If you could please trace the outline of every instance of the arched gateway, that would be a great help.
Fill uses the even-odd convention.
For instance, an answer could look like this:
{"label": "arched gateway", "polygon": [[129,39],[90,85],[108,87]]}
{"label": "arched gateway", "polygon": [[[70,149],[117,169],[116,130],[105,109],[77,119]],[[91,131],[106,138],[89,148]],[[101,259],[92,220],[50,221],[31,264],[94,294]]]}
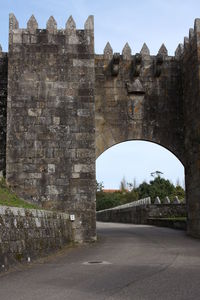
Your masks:
{"label": "arched gateway", "polygon": [[[7,181],[19,195],[30,201],[38,202],[47,208],[54,207],[75,214],[75,240],[90,240],[96,237],[95,222],[95,158],[110,146],[123,141],[139,139],[155,142],[172,151],[181,161],[185,167],[188,214],[188,233],[194,236],[200,237],[200,44],[200,20],[196,19],[194,29],[189,30],[189,38],[184,38],[184,45],[179,45],[174,56],[168,56],[167,50],[163,44],[156,56],[151,56],[145,43],[140,53],[132,55],[130,47],[126,44],[121,55],[113,52],[109,42],[106,46],[103,55],[94,54],[94,28],[92,15],[87,19],[84,30],[78,30],[72,17],[67,21],[65,29],[59,30],[53,16],[49,19],[45,30],[38,29],[38,25],[33,15],[29,20],[26,29],[20,29],[17,19],[10,14],[9,53],[0,52],[0,83],[1,87],[0,100],[1,109],[0,162],[1,173],[6,172]],[[5,123],[7,106],[7,125]]]}

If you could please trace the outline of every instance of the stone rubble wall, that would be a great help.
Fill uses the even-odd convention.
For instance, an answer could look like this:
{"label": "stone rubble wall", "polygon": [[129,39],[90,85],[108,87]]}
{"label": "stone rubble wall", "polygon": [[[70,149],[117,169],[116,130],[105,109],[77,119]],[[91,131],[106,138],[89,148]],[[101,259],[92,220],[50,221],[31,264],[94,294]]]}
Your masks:
{"label": "stone rubble wall", "polygon": [[30,262],[34,259],[42,256],[58,249],[65,245],[69,244],[73,239],[73,227],[68,214],[42,210],[28,209],[12,207],[0,206],[0,272],[6,270],[11,266],[21,262]]}

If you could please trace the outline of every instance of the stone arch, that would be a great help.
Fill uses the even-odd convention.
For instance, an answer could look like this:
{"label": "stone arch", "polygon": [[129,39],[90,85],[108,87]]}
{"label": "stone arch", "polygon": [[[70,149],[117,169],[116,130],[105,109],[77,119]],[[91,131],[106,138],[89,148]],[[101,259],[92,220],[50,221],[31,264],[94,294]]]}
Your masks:
{"label": "stone arch", "polygon": [[[106,189],[113,188],[109,186],[110,184],[110,178],[113,178],[114,182],[119,184],[121,182],[122,176],[128,178],[128,182],[131,182],[133,178],[140,184],[147,179],[151,180],[148,176],[155,170],[159,170],[164,173],[164,178],[166,178],[166,175],[173,172],[173,182],[181,182],[181,186],[183,185],[185,188],[185,167],[181,160],[174,153],[164,146],[154,142],[145,140],[138,140],[134,139],[134,140],[123,141],[113,145],[105,149],[96,159],[96,181],[105,183]],[[148,173],[144,174],[148,169]],[[175,172],[179,170],[178,174]],[[178,175],[176,178],[174,174]],[[114,168],[115,172],[112,172]],[[131,177],[129,176],[131,171]],[[111,179],[111,185],[113,182]],[[156,199],[152,199],[153,202]]]}
{"label": "stone arch", "polygon": [[164,148],[173,154],[182,164],[184,167],[184,161],[180,155],[180,153],[175,149],[169,145],[167,145],[160,143],[156,140],[152,139],[132,138],[130,137],[126,139],[125,139],[122,137],[120,137],[117,141],[113,139],[113,136],[109,133],[110,131],[108,132],[100,135],[96,137],[96,159],[107,150],[114,146],[125,142],[134,141],[141,141],[153,143]]}

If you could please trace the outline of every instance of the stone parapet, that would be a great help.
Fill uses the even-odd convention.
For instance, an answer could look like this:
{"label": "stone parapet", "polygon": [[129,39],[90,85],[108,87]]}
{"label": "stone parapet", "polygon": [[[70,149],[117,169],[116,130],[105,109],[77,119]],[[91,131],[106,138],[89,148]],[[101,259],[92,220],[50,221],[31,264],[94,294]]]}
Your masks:
{"label": "stone parapet", "polygon": [[186,204],[142,204],[144,205],[125,207],[127,208],[121,207],[123,208],[114,208],[101,211],[97,211],[96,215],[98,221],[107,222],[131,223],[134,224],[148,224],[148,219],[151,218],[160,218],[181,217],[185,217],[187,213],[186,206]]}

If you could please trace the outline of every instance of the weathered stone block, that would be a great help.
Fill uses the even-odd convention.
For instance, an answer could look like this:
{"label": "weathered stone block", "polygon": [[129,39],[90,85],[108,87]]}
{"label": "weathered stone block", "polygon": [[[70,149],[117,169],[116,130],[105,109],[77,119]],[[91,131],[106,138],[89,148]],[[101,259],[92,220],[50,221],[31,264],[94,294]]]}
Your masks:
{"label": "weathered stone block", "polygon": [[53,174],[51,173],[55,173],[55,164],[48,164],[48,173]]}
{"label": "weathered stone block", "polygon": [[36,117],[41,116],[42,110],[40,109],[29,108],[28,111],[28,115],[34,117]]}

